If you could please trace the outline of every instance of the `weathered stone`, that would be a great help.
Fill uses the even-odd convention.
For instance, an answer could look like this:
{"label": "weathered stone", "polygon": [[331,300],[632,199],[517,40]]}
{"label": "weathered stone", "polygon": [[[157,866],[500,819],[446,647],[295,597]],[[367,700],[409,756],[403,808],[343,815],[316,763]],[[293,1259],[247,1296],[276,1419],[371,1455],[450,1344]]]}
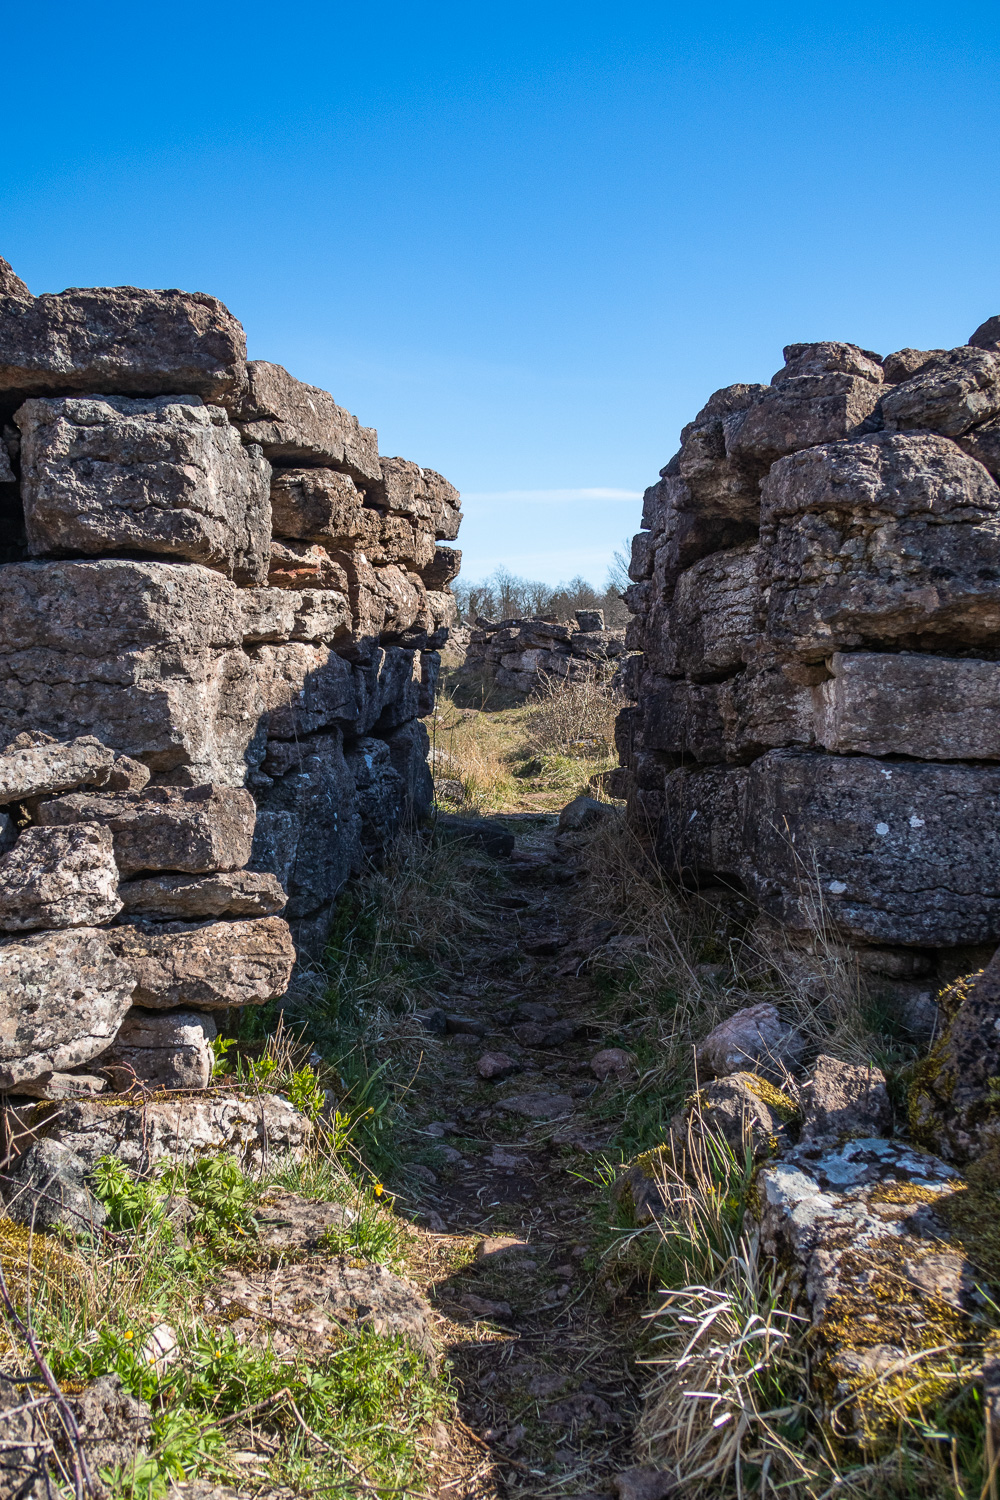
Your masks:
{"label": "weathered stone", "polygon": [[289,894],[285,916],[296,920],[328,906],[353,871],[360,867],[360,818],[354,806],[355,786],[339,743],[329,743],[322,753],[305,757],[301,768],[286,773],[261,795],[261,809],[250,863],[253,870],[271,872]]}
{"label": "weathered stone", "polygon": [[[429,746],[429,736],[425,725],[418,720],[414,719],[384,734],[391,762],[402,780],[408,819],[418,821],[429,813],[434,798],[434,783],[427,761]],[[421,706],[421,712],[430,712],[430,705],[426,709]]]}
{"label": "weathered stone", "polygon": [[235,586],[203,566],[117,560],[15,563],[0,568],[0,736],[8,739],[28,726],[63,741],[93,735],[109,748],[136,757],[158,774],[239,784],[246,772],[245,755],[257,721],[254,677],[241,645],[242,633]]}
{"label": "weathered stone", "polygon": [[0,803],[22,800],[44,794],[70,791],[85,785],[102,785],[106,783],[115,759],[113,752],[92,736],[81,737],[66,743],[60,743],[43,734],[24,733],[11,741],[0,754]]}
{"label": "weathered stone", "polygon": [[236,788],[205,785],[188,788],[150,787],[139,793],[74,793],[39,804],[35,820],[44,827],[97,823],[112,830],[115,859],[124,879],[143,871],[163,870],[196,873],[241,869],[249,860],[255,820],[255,805],[248,791]]}
{"label": "weathered stone", "polygon": [[342,562],[332,559],[326,549],[319,545],[285,540],[280,542],[273,540],[267,582],[269,589],[301,590],[306,589],[334,590],[346,595],[347,587],[347,574]]}
{"label": "weathered stone", "polygon": [[833,676],[811,690],[815,706],[816,741],[830,751],[878,756],[899,754],[927,759],[1000,760],[1000,662],[907,653],[836,652],[829,664]]}
{"label": "weathered stone", "polygon": [[54,1071],[62,1071],[90,1061],[107,1047],[114,1038],[131,1003],[136,981],[132,969],[118,958],[112,943],[112,929],[77,928],[72,930],[37,933],[24,938],[0,940],[0,1089],[9,1090]]}
{"label": "weathered stone", "polygon": [[439,591],[447,589],[448,585],[458,576],[461,566],[462,553],[460,549],[438,546],[434,548],[433,560],[421,569],[421,576],[427,589],[431,591]]}
{"label": "weathered stone", "polygon": [[385,509],[410,516],[429,525],[438,540],[453,540],[457,537],[461,516],[459,492],[436,471],[424,469],[405,459],[384,457],[379,460],[382,480],[369,488],[369,497]]}
{"label": "weathered stone", "polygon": [[923,366],[917,374],[886,392],[882,405],[884,423],[888,430],[928,429],[953,438],[1000,412],[1000,353],[965,346],[936,356]]}
{"label": "weathered stone", "polygon": [[994,350],[1000,349],[1000,316],[994,316],[981,323],[967,341],[969,346]]}
{"label": "weathered stone", "polygon": [[21,434],[21,486],[29,551],[33,556],[148,552],[205,564],[242,584],[259,585],[266,579],[270,557],[270,467],[255,448],[246,448],[220,408],[203,405],[198,397],[159,397],[141,401],[120,396],[29,400],[15,415]]}
{"label": "weathered stone", "polygon": [[184,1010],[153,1012],[133,1007],[126,1016],[110,1050],[100,1057],[100,1067],[117,1090],[128,1090],[137,1082],[156,1088],[177,1089],[206,1089],[212,1077],[214,1054],[211,1044],[217,1034],[216,1024],[209,1014]]}
{"label": "weathered stone", "polygon": [[595,825],[615,823],[619,815],[614,807],[587,795],[580,795],[565,806],[559,814],[558,825],[560,831],[566,833],[580,832]]}
{"label": "weathered stone", "polygon": [[294,379],[282,366],[263,361],[252,361],[247,366],[248,388],[233,418],[247,440],[261,444],[267,459],[284,464],[331,465],[346,471],[361,483],[381,480],[375,429],[361,427],[356,417],[338,406],[328,392]]}
{"label": "weathered stone", "polygon": [[243,619],[244,640],[245,644],[304,642],[329,645],[343,643],[350,638],[351,620],[349,603],[345,595],[333,589],[311,589],[299,590],[267,588],[240,590],[240,602]]}
{"label": "weathered stone", "polygon": [[[134,1396],[125,1388],[119,1375],[109,1374],[97,1378],[81,1392],[68,1398],[92,1473],[98,1475],[105,1469],[119,1470],[128,1477],[142,1458],[152,1436],[152,1413],[148,1402]],[[57,1430],[57,1442],[63,1450],[63,1462],[67,1461],[68,1444]],[[167,1329],[169,1325],[161,1324],[153,1333]],[[154,1364],[156,1355],[148,1361]]]}
{"label": "weathered stone", "polygon": [[1000,480],[1000,418],[995,418],[968,431],[955,439],[961,449],[984,466],[994,478]]}
{"label": "weathered stone", "polygon": [[348,1231],[357,1218],[356,1212],[347,1206],[322,1200],[304,1198],[298,1194],[278,1187],[269,1187],[265,1192],[261,1202],[255,1211],[258,1245],[286,1261],[298,1254],[319,1250],[327,1246],[329,1235],[339,1230]]}
{"label": "weathered stone", "polygon": [[179,1098],[166,1101],[147,1100],[135,1106],[97,1101],[73,1101],[36,1110],[36,1124],[42,1126],[46,1136],[62,1143],[81,1157],[90,1172],[102,1156],[114,1156],[133,1172],[146,1173],[160,1161],[194,1162],[206,1155],[227,1154],[234,1156],[245,1172],[258,1172],[286,1159],[301,1160],[314,1129],[307,1118],[280,1096],[258,1094],[248,1097],[213,1094],[204,1098]]}
{"label": "weathered stone", "polygon": [[785,364],[772,378],[772,385],[779,385],[793,378],[805,376],[817,376],[838,372],[863,378],[877,385],[882,383],[885,377],[880,356],[852,344],[839,342],[795,343],[785,347],[783,353]]}
{"label": "weathered stone", "polygon": [[328,647],[293,642],[285,645],[261,645],[252,654],[269,738],[292,740],[332,727],[353,730],[359,718],[357,686],[350,664]]}
{"label": "weathered stone", "polygon": [[423,674],[421,657],[403,646],[375,647],[367,652],[364,659],[354,667],[354,677],[359,705],[356,732],[365,733],[375,729],[380,735],[411,720],[419,713],[429,711],[423,705]]}
{"label": "weathered stone", "polygon": [[[739,851],[719,847],[726,861],[714,867],[748,877],[765,911],[796,929],[814,929],[821,904],[826,920],[847,937],[866,942],[940,946],[1000,940],[1000,768],[978,765],[926,763],[831,756],[777,750],[758,759],[745,773],[745,810],[737,818]],[[713,811],[701,801],[705,821],[726,819],[722,806]]]}
{"label": "weathered stone", "polygon": [[56,395],[79,391],[148,395],[183,392],[226,403],[238,398],[246,385],[245,338],[242,328],[218,299],[200,293],[115,287],[70,290],[29,299],[0,288],[0,388],[10,401],[16,395]]}
{"label": "weathered stone", "polygon": [[186,875],[162,875],[121,883],[118,891],[124,913],[158,920],[193,920],[210,917],[231,917],[248,918],[271,915],[281,910],[288,900],[285,892],[274,875],[242,869],[227,873],[219,872],[197,877]]}
{"label": "weathered stone", "polygon": [[392,764],[388,746],[382,740],[365,737],[354,742],[345,753],[346,764],[354,780],[356,795],[355,803],[360,820],[361,847],[369,857],[383,855],[398,830],[405,808],[404,783]]}
{"label": "weathered stone", "polygon": [[489,1051],[482,1054],[476,1063],[476,1072],[480,1078],[490,1081],[502,1081],[520,1070],[520,1064],[507,1054],[499,1051]]}
{"label": "weathered stone", "polygon": [[18,1082],[17,1093],[30,1099],[59,1100],[98,1096],[108,1088],[108,1079],[96,1073],[77,1070],[73,1072],[48,1072],[34,1080]]}
{"label": "weathered stone", "polygon": [[436,1362],[429,1306],[414,1285],[377,1265],[365,1265],[345,1256],[253,1273],[227,1268],[217,1285],[205,1293],[205,1313],[221,1315],[237,1342],[274,1350],[279,1357],[290,1357],[304,1350],[314,1357],[330,1354],[343,1343],[344,1330],[367,1325],[383,1337],[403,1336],[433,1366]]}
{"label": "weathered stone", "polygon": [[378,524],[372,539],[361,544],[370,562],[376,565],[396,564],[418,573],[433,565],[436,550],[433,532],[409,517],[390,512],[367,512]]}
{"label": "weathered stone", "polygon": [[709,677],[729,671],[743,664],[757,624],[757,544],[749,542],[728,551],[712,554],[681,574],[677,582],[665,635],[651,641],[646,655],[652,669],[675,677],[687,673],[694,677]]}
{"label": "weathered stone", "polygon": [[892,1113],[884,1074],[872,1064],[862,1067],[822,1054],[817,1059],[800,1091],[800,1105],[802,1113],[801,1140],[806,1141],[850,1136],[873,1137],[890,1135],[892,1126]]}
{"label": "weathered stone", "polygon": [[296,956],[286,920],[275,916],[244,921],[238,920],[194,924],[179,922],[156,924],[136,920],[108,931],[108,943],[137,976],[133,997],[137,1005],[158,1010],[189,1006],[209,1010],[263,1004],[285,992]]}
{"label": "weathered stone", "polygon": [[442,842],[462,844],[479,847],[495,857],[502,858],[507,857],[514,851],[515,837],[500,821],[487,818],[463,818],[450,814],[439,814],[435,822],[435,832]]}
{"label": "weathered stone", "polygon": [[803,1054],[805,1042],[801,1032],[780,1018],[776,1006],[770,1003],[759,1003],[736,1012],[712,1030],[697,1048],[697,1060],[700,1071],[719,1077],[750,1070],[780,1083],[796,1065]]}
{"label": "weathered stone", "polygon": [[726,451],[731,457],[767,463],[800,450],[845,439],[865,430],[879,402],[883,389],[869,379],[843,373],[791,376],[768,390],[748,409],[744,418],[726,434]]}
{"label": "weathered stone", "polygon": [[970,1162],[1000,1144],[1000,1100],[996,1093],[995,1080],[1000,1074],[1000,966],[995,956],[985,970],[965,976],[942,991],[938,998],[944,1029],[928,1056],[917,1065],[909,1093],[909,1123],[915,1139],[951,1162]]}
{"label": "weathered stone", "polygon": [[672,1474],[649,1465],[635,1465],[612,1476],[610,1482],[616,1500],[664,1500],[678,1489],[678,1481]]}
{"label": "weathered stone", "polygon": [[993,640],[1000,623],[1000,489],[983,468],[946,439],[937,436],[885,433],[854,442],[813,448],[777,462],[762,485],[761,578],[769,593],[765,631],[774,645],[814,661],[835,650],[891,642],[901,646],[954,640],[966,646]]}
{"label": "weathered stone", "polygon": [[6,1170],[2,1184],[4,1215],[15,1222],[29,1225],[38,1231],[65,1230],[74,1235],[89,1235],[100,1229],[106,1218],[106,1210],[86,1186],[87,1163],[65,1144],[52,1140],[35,1140]]}
{"label": "weathered stone", "polygon": [[151,778],[151,773],[148,767],[126,755],[118,755],[105,781],[101,783],[102,789],[112,792],[126,791],[139,792],[147,786]]}
{"label": "weathered stone", "polygon": [[923,351],[908,347],[884,357],[882,361],[885,383],[893,385],[907,381],[932,361],[948,352],[942,349]]}
{"label": "weathered stone", "polygon": [[506,1112],[523,1116],[535,1120],[550,1120],[563,1117],[571,1113],[573,1108],[573,1100],[570,1095],[537,1091],[507,1097],[498,1101],[498,1107]]}
{"label": "weathered stone", "polygon": [[609,1079],[622,1082],[635,1076],[637,1070],[635,1060],[632,1055],[623,1049],[614,1047],[601,1049],[590,1061],[590,1069],[599,1082],[605,1082]]}
{"label": "weathered stone", "polygon": [[364,509],[364,497],[348,474],[326,468],[279,469],[274,473],[271,489],[272,524],[275,536],[347,549],[375,538],[379,529],[379,512]]}
{"label": "weathered stone", "polygon": [[104,827],[89,824],[66,828],[30,827],[22,832],[12,850],[0,859],[0,931],[15,932],[39,928],[63,928],[99,925],[111,921],[123,907],[117,891],[118,877],[110,832]]}
{"label": "weathered stone", "polygon": [[908,1379],[918,1400],[922,1388],[946,1393],[962,1379],[951,1356],[954,1340],[973,1337],[971,1314],[979,1314],[982,1275],[959,1245],[950,1226],[951,1213],[965,1197],[964,1184],[945,1163],[899,1142],[870,1138],[835,1147],[823,1142],[798,1146],[785,1160],[763,1167],[755,1178],[762,1249],[793,1269],[791,1292],[800,1294],[811,1309],[812,1386],[822,1415],[838,1438],[850,1438],[869,1449],[894,1446],[898,1431],[897,1403],[883,1400],[880,1377],[891,1377],[898,1399],[905,1399]]}
{"label": "weathered stone", "polygon": [[683,879],[720,874],[741,876],[744,869],[743,827],[748,768],[737,766],[711,766],[698,769],[683,767],[668,774],[663,782],[663,794],[659,804],[653,803],[652,823],[656,833],[658,854],[664,865]]}

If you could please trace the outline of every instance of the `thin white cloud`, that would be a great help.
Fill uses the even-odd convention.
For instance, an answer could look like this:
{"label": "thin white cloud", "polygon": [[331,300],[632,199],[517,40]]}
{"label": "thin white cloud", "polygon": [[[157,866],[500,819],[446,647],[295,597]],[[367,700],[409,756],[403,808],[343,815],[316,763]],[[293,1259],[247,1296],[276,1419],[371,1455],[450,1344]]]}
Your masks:
{"label": "thin white cloud", "polygon": [[463,492],[462,501],[502,501],[548,503],[562,503],[585,500],[604,501],[636,501],[642,499],[642,492],[611,488],[568,488],[562,489],[511,490],[496,492]]}

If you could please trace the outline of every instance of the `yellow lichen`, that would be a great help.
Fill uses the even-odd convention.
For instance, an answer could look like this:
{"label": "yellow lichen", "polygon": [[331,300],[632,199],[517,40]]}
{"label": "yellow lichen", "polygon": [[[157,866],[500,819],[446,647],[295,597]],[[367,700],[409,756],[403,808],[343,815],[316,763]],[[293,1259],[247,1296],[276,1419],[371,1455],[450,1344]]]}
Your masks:
{"label": "yellow lichen", "polygon": [[761,1076],[751,1072],[742,1072],[734,1076],[782,1120],[785,1124],[799,1117],[799,1108],[795,1100],[789,1095]]}

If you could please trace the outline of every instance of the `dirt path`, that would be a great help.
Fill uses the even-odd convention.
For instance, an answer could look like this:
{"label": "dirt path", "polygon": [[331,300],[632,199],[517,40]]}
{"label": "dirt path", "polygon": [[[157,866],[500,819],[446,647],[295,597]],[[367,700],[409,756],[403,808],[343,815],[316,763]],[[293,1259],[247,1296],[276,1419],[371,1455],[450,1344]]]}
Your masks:
{"label": "dirt path", "polygon": [[[555,814],[520,813],[502,821],[516,836],[516,849],[484,892],[496,922],[426,998],[426,1024],[440,1035],[426,1079],[418,1078],[408,1101],[412,1130],[407,1145],[414,1159],[400,1182],[401,1198],[433,1232],[438,1260],[457,1268],[429,1277],[428,1291],[439,1312],[457,1387],[460,1422],[439,1444],[437,1492],[443,1496],[610,1494],[609,1477],[630,1465],[640,1379],[633,1356],[647,1297],[633,1295],[609,1251],[607,1195],[595,1176],[604,1154],[613,1154],[615,1082],[598,1083],[590,1061],[610,1042],[596,987],[579,969],[588,926],[577,905],[585,879],[570,837],[559,835]],[[518,1069],[502,1081],[485,1081],[477,1070],[484,1055],[505,1055]]]}

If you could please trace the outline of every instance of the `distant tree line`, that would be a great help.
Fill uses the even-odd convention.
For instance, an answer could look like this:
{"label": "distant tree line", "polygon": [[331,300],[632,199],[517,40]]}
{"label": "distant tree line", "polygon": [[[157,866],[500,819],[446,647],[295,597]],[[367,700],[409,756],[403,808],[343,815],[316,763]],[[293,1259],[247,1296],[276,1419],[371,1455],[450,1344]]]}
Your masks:
{"label": "distant tree line", "polygon": [[607,627],[622,627],[628,622],[629,615],[621,596],[629,584],[627,553],[623,550],[614,552],[603,589],[598,589],[580,575],[553,586],[513,574],[503,566],[498,566],[488,578],[476,583],[468,583],[460,576],[452,586],[463,620],[470,623],[478,616],[494,621],[502,619],[553,615],[561,619],[571,618],[577,609],[603,608]]}

